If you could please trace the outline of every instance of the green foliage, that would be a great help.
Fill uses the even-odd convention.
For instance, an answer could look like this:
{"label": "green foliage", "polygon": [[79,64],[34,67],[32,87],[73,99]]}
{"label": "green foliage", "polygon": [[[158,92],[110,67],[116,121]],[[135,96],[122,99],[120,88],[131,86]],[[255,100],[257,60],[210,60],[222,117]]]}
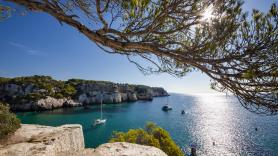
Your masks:
{"label": "green foliage", "polygon": [[10,79],[8,78],[0,77],[0,84],[8,82]]}
{"label": "green foliage", "polygon": [[57,94],[54,94],[54,97],[58,99],[65,97],[62,95],[64,94],[59,93],[55,93]]}
{"label": "green foliage", "polygon": [[131,129],[126,133],[120,132],[116,132],[114,138],[111,139],[110,142],[127,142],[140,144],[145,145],[153,146],[159,148],[160,148],[160,145],[157,139],[153,138],[155,137],[151,135],[146,132],[145,130],[141,129]]}
{"label": "green foliage", "polygon": [[69,84],[73,86],[76,86],[80,84],[84,83],[84,80],[80,79],[70,79],[65,83],[68,84]]}
{"label": "green foliage", "polygon": [[64,83],[68,84],[72,86],[76,86],[75,87],[81,84],[96,84],[101,85],[112,84],[112,82],[108,81],[100,81],[90,80],[76,79],[70,79]]}
{"label": "green foliage", "polygon": [[274,77],[278,77],[278,70],[274,71],[276,70],[272,71],[273,78]]}
{"label": "green foliage", "polygon": [[242,78],[248,79],[252,79],[255,75],[254,71],[252,70],[248,70],[242,74]]}
{"label": "green foliage", "polygon": [[6,83],[19,85],[24,87],[25,86],[32,85],[36,88],[42,90],[46,90],[42,92],[39,93],[44,96],[48,96],[52,95],[55,89],[59,90],[58,91],[62,89],[64,85],[64,82],[55,80],[53,79],[49,76],[45,76],[33,75],[35,76],[23,77],[19,77],[13,78],[6,82]]}
{"label": "green foliage", "polygon": [[6,19],[10,17],[11,15],[12,10],[11,7],[7,6],[4,5],[0,3],[0,21]]}
{"label": "green foliage", "polygon": [[120,132],[114,132],[113,136],[110,140],[109,142],[127,142],[139,144],[144,145],[153,146],[159,148],[167,154],[167,155],[172,156],[182,156],[184,155],[180,148],[177,145],[172,139],[168,132],[162,128],[158,126],[153,123],[147,123],[147,124],[144,129],[131,129],[127,132],[126,133]]}
{"label": "green foliage", "polygon": [[[86,85],[94,86],[100,89],[109,86],[113,87],[114,83],[107,81],[81,80],[83,79],[70,79],[67,81],[62,81],[51,79],[53,78],[49,76],[45,76],[33,75],[35,76],[22,77],[10,78],[6,78],[0,77],[0,85],[8,85],[8,89],[10,85],[16,85],[20,86],[17,92],[12,92],[5,90],[0,90],[0,98],[7,103],[12,104],[19,105],[26,102],[36,101],[40,99],[46,98],[48,96],[60,99],[61,98],[67,98],[69,97],[74,99],[78,97],[82,92],[79,86]],[[138,88],[138,91],[142,92],[146,92],[146,89],[151,87],[140,85],[130,85],[134,91],[134,88]],[[30,92],[22,93],[27,90]]]}
{"label": "green foliage", "polygon": [[0,133],[0,139],[4,138],[6,136],[11,133],[15,132],[19,127],[20,129],[20,121],[16,116],[15,114],[9,112],[9,108],[8,105],[6,105],[0,102]]}
{"label": "green foliage", "polygon": [[[190,1],[162,0],[129,0],[99,1],[99,4],[88,1],[60,0],[58,5],[53,5],[43,11],[58,19],[63,23],[66,23],[78,30],[88,30],[92,29],[92,31],[79,31],[83,34],[88,37],[94,42],[110,53],[115,53],[128,56],[128,60],[133,63],[145,74],[161,73],[166,72],[172,75],[179,77],[185,76],[187,72],[198,70],[206,74],[214,81],[218,83],[216,90],[227,91],[236,95],[242,104],[253,112],[277,114],[278,110],[276,99],[269,99],[272,95],[272,90],[277,90],[277,75],[272,66],[277,67],[277,59],[278,9],[277,5],[273,4],[268,12],[263,12],[254,9],[250,18],[243,8],[244,0],[217,1],[217,6],[215,1],[208,1],[194,0]],[[41,11],[41,6],[50,5],[48,1],[29,1],[9,0],[12,2],[28,8],[28,10]],[[211,12],[211,18],[206,18],[205,12]],[[68,10],[75,10],[70,17],[68,18]],[[254,71],[245,71],[249,69],[254,69],[253,66],[257,66]],[[149,63],[141,62],[140,58],[145,60]],[[121,23],[119,27],[114,21]],[[94,40],[89,36],[95,36]],[[260,86],[259,91],[256,86]],[[90,26],[95,25],[94,29]]]}
{"label": "green foliage", "polygon": [[47,96],[55,97],[56,98],[73,97],[77,92],[75,88],[75,86],[70,83],[63,81],[58,81],[53,79],[49,76],[45,76],[33,75],[35,76],[24,77],[8,78],[4,78],[0,77],[0,85],[11,84],[13,84],[21,86],[22,90],[25,90],[26,88],[31,86],[31,92],[27,94],[22,94],[18,93],[12,95],[10,94],[6,91],[0,91],[0,94],[5,95],[6,95],[10,98],[5,98],[5,102],[7,102],[11,104],[19,104],[23,102],[21,101],[35,101],[46,97]]}
{"label": "green foliage", "polygon": [[68,84],[65,84],[67,85],[63,85],[65,86],[63,87],[61,92],[62,94],[63,95],[69,97],[73,96],[76,92],[76,89],[72,86]]}

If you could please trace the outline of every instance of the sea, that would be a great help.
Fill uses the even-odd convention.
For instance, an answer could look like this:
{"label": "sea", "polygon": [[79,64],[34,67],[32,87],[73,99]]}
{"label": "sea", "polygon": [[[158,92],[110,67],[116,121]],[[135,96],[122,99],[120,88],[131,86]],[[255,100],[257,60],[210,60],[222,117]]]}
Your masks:
{"label": "sea", "polygon": [[[100,117],[100,105],[91,106],[88,110],[82,107],[56,109],[50,111],[17,113],[17,116],[21,119],[22,123],[29,124],[38,124],[52,126],[57,126],[65,124],[82,124],[86,147],[95,148],[101,144],[108,142],[114,131],[119,131],[126,132],[130,129],[144,128],[146,122],[154,122],[159,126],[167,130],[173,139],[184,152],[189,156],[191,147],[196,147],[197,151],[197,155],[214,156],[232,156],[236,155],[245,156],[278,156],[278,116],[273,116],[259,115],[248,111],[239,103],[235,97],[221,94],[200,94],[192,95],[171,93],[169,97],[157,97],[150,101],[139,101],[127,103],[115,104],[103,104],[103,118],[107,119],[106,123],[102,125],[93,126],[94,120]],[[168,102],[173,109],[165,113],[161,108]],[[185,114],[180,114],[183,109]]]}

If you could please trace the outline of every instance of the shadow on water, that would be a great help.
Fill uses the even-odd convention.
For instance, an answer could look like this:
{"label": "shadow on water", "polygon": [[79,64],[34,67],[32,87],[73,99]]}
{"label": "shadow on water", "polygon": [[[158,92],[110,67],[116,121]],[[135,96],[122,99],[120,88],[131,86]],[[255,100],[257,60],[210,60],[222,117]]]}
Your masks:
{"label": "shadow on water", "polygon": [[[20,112],[16,113],[17,115],[22,116],[27,116],[39,114],[44,115],[68,115],[66,114],[75,115],[82,114],[99,112],[100,110],[100,105],[91,105],[86,108],[85,108],[82,106],[78,107],[60,108],[52,110],[41,111],[31,112]],[[103,107],[103,112],[106,113],[118,113],[127,112],[129,108],[128,107],[133,103],[125,103],[121,104],[104,104]]]}

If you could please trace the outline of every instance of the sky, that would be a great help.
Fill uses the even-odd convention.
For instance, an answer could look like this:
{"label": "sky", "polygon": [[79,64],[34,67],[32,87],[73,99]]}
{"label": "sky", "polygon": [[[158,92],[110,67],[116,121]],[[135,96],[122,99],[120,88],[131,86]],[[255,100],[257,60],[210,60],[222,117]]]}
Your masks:
{"label": "sky", "polygon": [[[66,25],[62,25],[52,17],[44,13],[28,13],[23,16],[15,13],[9,18],[0,23],[0,77],[12,77],[38,75],[47,75],[59,80],[66,80],[72,78],[77,78],[91,80],[105,80],[119,83],[142,84],[152,86],[164,87],[169,92],[193,94],[196,93],[210,93],[215,92],[210,89],[210,79],[205,75],[199,72],[188,73],[185,77],[181,78],[174,77],[168,74],[163,74],[145,75],[140,72],[135,65],[129,62],[126,57],[118,55],[109,54],[104,52],[84,36],[74,29]],[[278,0],[246,0],[243,9],[246,11],[250,11],[254,8],[264,11],[268,10],[273,2],[278,3]]]}

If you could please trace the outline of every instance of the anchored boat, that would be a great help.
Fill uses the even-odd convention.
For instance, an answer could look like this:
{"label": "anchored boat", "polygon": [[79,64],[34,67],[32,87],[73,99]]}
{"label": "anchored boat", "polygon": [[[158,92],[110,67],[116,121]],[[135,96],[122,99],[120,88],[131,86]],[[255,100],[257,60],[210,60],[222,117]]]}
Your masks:
{"label": "anchored boat", "polygon": [[102,97],[101,99],[101,115],[100,119],[95,120],[94,125],[95,127],[97,125],[106,123],[106,119],[103,119],[102,116],[103,116],[102,113]]}
{"label": "anchored boat", "polygon": [[170,107],[168,102],[168,98],[167,96],[167,101],[166,106],[165,104],[162,108],[163,111],[167,111],[172,110],[172,107]]}

